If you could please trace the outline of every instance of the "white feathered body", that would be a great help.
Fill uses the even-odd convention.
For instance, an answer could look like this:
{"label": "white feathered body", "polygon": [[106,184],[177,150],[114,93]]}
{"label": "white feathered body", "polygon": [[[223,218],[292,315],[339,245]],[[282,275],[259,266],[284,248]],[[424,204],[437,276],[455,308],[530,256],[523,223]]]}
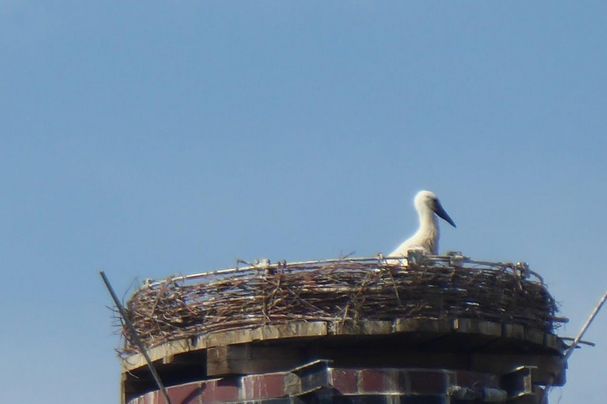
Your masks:
{"label": "white feathered body", "polygon": [[437,217],[435,216],[433,211],[428,208],[421,208],[423,209],[418,209],[420,226],[414,235],[402,243],[393,251],[388,256],[407,256],[409,250],[417,250],[429,255],[438,255],[439,234],[440,236]]}

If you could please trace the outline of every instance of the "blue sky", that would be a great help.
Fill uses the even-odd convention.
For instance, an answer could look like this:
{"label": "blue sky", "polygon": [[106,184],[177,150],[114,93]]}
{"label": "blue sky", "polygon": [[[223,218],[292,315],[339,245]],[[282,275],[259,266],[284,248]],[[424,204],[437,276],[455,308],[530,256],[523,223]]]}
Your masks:
{"label": "blue sky", "polygon": [[[76,403],[86,396],[89,404],[117,402],[119,386],[118,339],[107,307],[111,303],[96,271],[104,269],[121,295],[127,296],[142,279],[232,267],[237,259],[271,258],[293,260],[330,258],[353,252],[360,256],[388,252],[413,232],[417,224],[411,200],[419,188],[436,191],[458,228],[443,227],[441,251],[459,250],[476,259],[526,261],[543,276],[570,322],[560,334],[573,337],[607,285],[604,257],[607,195],[607,96],[606,3],[598,1],[435,2],[309,1],[208,2],[188,1],[105,2],[0,0],[0,185],[0,253],[4,280],[0,284],[0,308],[4,320],[0,340],[2,402]],[[598,344],[578,352],[571,358],[567,386],[554,392],[554,402],[600,404],[607,358],[607,313],[601,313],[585,338]]]}

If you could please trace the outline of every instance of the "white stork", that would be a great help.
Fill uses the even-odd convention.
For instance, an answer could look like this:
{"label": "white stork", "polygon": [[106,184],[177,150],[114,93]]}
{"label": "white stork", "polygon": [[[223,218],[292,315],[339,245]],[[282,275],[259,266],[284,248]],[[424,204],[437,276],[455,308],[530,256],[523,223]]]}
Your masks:
{"label": "white stork", "polygon": [[419,191],[414,199],[414,204],[418,214],[420,224],[416,233],[404,242],[388,255],[391,256],[406,257],[409,250],[416,250],[431,255],[438,255],[438,250],[439,228],[437,216],[442,218],[454,227],[457,227],[442,206],[435,194],[429,191]]}

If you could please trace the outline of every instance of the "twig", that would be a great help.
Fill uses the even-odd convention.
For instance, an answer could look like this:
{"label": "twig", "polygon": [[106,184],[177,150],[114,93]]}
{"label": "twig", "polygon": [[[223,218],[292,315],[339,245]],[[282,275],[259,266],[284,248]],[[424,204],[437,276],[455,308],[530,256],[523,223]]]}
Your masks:
{"label": "twig", "polygon": [[103,271],[100,271],[100,275],[117,307],[124,323],[129,331],[133,341],[138,347],[141,353],[144,357],[151,373],[158,387],[161,391],[167,403],[171,404],[171,401],[166,389],[161,380],[145,348],[132,324],[127,316],[124,308],[115,293],[108,279]]}
{"label": "twig", "polygon": [[567,361],[570,357],[574,351],[576,347],[580,342],[581,339],[587,330],[598,313],[607,299],[607,292],[601,297],[601,298],[589,316],[571,345],[568,349],[565,355],[565,361]]}

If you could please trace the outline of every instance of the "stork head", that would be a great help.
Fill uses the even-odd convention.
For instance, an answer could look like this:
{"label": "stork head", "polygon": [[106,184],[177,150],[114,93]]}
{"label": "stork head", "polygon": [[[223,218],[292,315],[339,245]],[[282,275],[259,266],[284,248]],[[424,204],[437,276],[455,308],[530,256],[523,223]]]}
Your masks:
{"label": "stork head", "polygon": [[419,211],[426,210],[428,209],[446,221],[455,228],[456,226],[453,220],[449,216],[442,206],[438,198],[433,192],[424,190],[419,192],[418,192],[414,200],[415,207]]}

